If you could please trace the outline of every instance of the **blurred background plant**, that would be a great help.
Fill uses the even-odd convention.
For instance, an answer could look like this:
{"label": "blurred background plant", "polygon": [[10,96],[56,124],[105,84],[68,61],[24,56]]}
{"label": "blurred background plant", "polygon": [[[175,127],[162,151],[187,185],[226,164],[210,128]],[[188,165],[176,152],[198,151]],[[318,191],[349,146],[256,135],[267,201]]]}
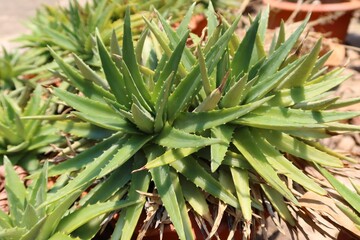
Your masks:
{"label": "blurred background plant", "polygon": [[18,51],[14,50],[13,52],[9,52],[3,47],[3,54],[0,58],[0,90],[12,90],[20,88],[24,86],[24,79],[22,79],[24,72],[31,69],[31,65],[34,60],[29,58]]}
{"label": "blurred background plant", "polygon": [[[174,24],[180,22],[181,18],[193,2],[197,2],[196,12],[201,13],[208,4],[208,1],[181,0],[173,1],[166,1],[160,0],[144,1],[140,0],[136,1],[112,0],[97,0],[87,1],[85,5],[81,5],[75,0],[69,0],[69,7],[49,6],[45,6],[39,9],[35,17],[27,24],[29,29],[31,29],[31,33],[22,36],[17,39],[21,44],[23,48],[27,48],[28,54],[36,61],[28,65],[33,66],[38,66],[38,68],[33,67],[27,74],[36,74],[43,73],[37,78],[49,78],[49,74],[44,73],[47,69],[57,67],[52,63],[52,58],[48,50],[48,46],[53,47],[62,57],[66,57],[71,53],[75,53],[81,57],[87,64],[94,68],[99,67],[99,60],[94,49],[94,39],[93,34],[97,28],[106,46],[109,46],[109,39],[113,30],[121,37],[122,31],[124,12],[128,5],[131,9],[132,13],[131,17],[134,41],[138,39],[144,27],[143,17],[150,17],[150,10],[155,8],[171,21]],[[245,3],[238,1],[223,1],[214,1],[216,7],[227,9],[224,12],[229,19],[233,19],[233,12]],[[44,65],[44,63],[51,63],[48,65]]]}
{"label": "blurred background plant", "polygon": [[94,218],[103,212],[114,211],[121,208],[134,205],[136,201],[123,201],[121,200],[115,201],[117,194],[112,197],[113,201],[106,203],[95,202],[95,199],[88,197],[86,203],[83,207],[81,212],[78,211],[76,215],[71,215],[71,217],[65,217],[74,210],[69,210],[76,200],[81,195],[82,191],[75,189],[66,197],[48,200],[48,194],[47,161],[44,165],[39,176],[26,188],[24,182],[19,178],[18,174],[14,169],[10,161],[5,156],[4,160],[5,176],[6,177],[5,186],[8,200],[8,214],[0,210],[0,235],[1,239],[12,240],[28,240],[32,239],[43,240],[60,240],[75,239],[62,232],[66,230],[66,228],[61,231],[57,231],[57,225],[63,226],[78,221],[87,221]]}
{"label": "blurred background plant", "polygon": [[0,150],[1,164],[3,156],[7,155],[14,165],[15,164],[20,165],[30,172],[37,169],[40,167],[39,154],[43,154],[51,150],[50,144],[58,144],[62,138],[59,134],[57,129],[51,126],[47,121],[37,120],[28,120],[23,118],[27,116],[42,115],[48,114],[55,107],[51,105],[51,100],[43,98],[43,93],[42,88],[39,84],[33,92],[30,87],[23,87],[17,90],[11,91],[7,94],[3,91],[0,97],[0,112],[1,116],[0,123]]}

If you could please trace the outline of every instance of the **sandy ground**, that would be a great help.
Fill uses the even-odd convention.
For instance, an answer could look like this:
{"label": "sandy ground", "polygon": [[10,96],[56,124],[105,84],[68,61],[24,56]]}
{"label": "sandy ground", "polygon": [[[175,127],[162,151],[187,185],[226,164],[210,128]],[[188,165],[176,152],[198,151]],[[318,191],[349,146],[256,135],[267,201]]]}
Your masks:
{"label": "sandy ground", "polygon": [[0,46],[4,46],[6,48],[12,48],[17,46],[17,44],[11,41],[11,40],[24,33],[28,33],[29,32],[24,24],[26,20],[35,15],[37,8],[44,4],[53,5],[66,5],[68,2],[68,0],[0,0]]}

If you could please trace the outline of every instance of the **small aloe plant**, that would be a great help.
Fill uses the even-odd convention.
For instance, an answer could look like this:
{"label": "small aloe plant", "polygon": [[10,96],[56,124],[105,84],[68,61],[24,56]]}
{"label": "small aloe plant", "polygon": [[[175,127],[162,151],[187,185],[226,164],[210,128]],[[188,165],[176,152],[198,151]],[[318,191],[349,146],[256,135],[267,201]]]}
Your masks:
{"label": "small aloe plant", "polygon": [[[310,176],[303,172],[301,166],[315,166],[328,179],[328,174],[324,168],[341,168],[344,160],[353,161],[317,143],[317,139],[325,138],[340,131],[351,131],[360,129],[337,121],[359,116],[359,112],[342,112],[333,110],[360,100],[338,100],[327,92],[348,78],[342,75],[342,69],[327,71],[322,67],[329,55],[319,56],[321,44],[320,39],[308,54],[299,57],[296,50],[300,36],[306,25],[306,20],[286,39],[283,25],[268,52],[263,48],[268,14],[268,9],[255,18],[241,41],[234,33],[237,27],[240,16],[230,25],[223,19],[219,21],[210,3],[208,18],[207,36],[195,49],[186,45],[189,33],[187,27],[191,17],[193,7],[188,11],[179,27],[174,31],[160,13],[156,14],[163,28],[153,21],[144,20],[147,27],[135,46],[132,36],[129,9],[126,13],[121,48],[114,33],[112,37],[110,51],[106,48],[100,36],[96,35],[98,54],[101,61],[101,71],[95,72],[74,54],[77,70],[52,51],[53,56],[68,79],[78,92],[70,92],[57,88],[52,89],[56,96],[75,110],[69,114],[74,118],[90,123],[113,133],[110,137],[102,139],[95,145],[62,163],[49,167],[49,176],[74,173],[74,178],[64,180],[61,184],[50,191],[47,201],[51,202],[69,195],[76,189],[83,191],[98,183],[87,192],[94,201],[82,200],[62,221],[55,229],[63,234],[87,239],[94,236],[111,212],[102,211],[93,219],[80,219],[76,217],[87,205],[97,201],[112,204],[111,198],[120,194],[121,198],[136,204],[122,208],[111,239],[131,239],[146,202],[145,196],[156,193],[167,211],[180,239],[194,239],[188,212],[189,208],[213,225],[208,199],[220,199],[236,217],[233,228],[243,227],[245,237],[250,235],[250,224],[254,222],[253,212],[264,212],[265,199],[269,201],[271,205],[289,225],[296,226],[296,221],[288,206],[299,206],[299,191],[311,191],[324,196],[328,192]],[[346,193],[335,187],[349,205],[357,207],[353,200],[349,201]],[[356,199],[360,199],[359,195],[353,194]]]}
{"label": "small aloe plant", "polygon": [[[45,163],[41,172],[28,188],[26,188],[14,169],[10,161],[5,156],[4,161],[6,179],[5,184],[9,206],[10,216],[0,210],[0,238],[8,240],[30,240],[34,239],[41,240],[59,240],[76,239],[56,230],[57,225],[66,225],[71,218],[65,216],[69,213],[69,209],[80,195],[82,191],[76,188],[66,197],[59,198],[48,201],[48,186],[47,170],[48,164]],[[121,201],[112,201],[112,202],[89,205],[83,209],[83,213],[78,214],[71,219],[76,221],[76,218],[93,218],[102,212],[112,211],[135,204],[137,202]],[[90,196],[87,201],[93,200]],[[89,211],[90,207],[92,211]]]}
{"label": "small aloe plant", "polygon": [[[133,29],[133,38],[138,39],[144,26],[141,16],[148,15],[151,8],[156,7],[162,13],[176,15],[174,22],[182,16],[184,11],[190,7],[196,1],[192,0],[179,0],[168,2],[161,0],[154,0],[150,2],[142,0],[130,1],[132,2],[121,0],[114,1],[106,0],[91,0],[82,5],[78,0],[69,0],[68,7],[50,6],[45,6],[39,9],[36,15],[29,23],[29,27],[32,31],[31,34],[25,34],[17,39],[24,47],[28,47],[27,51],[40,63],[39,67],[44,62],[39,62],[38,59],[52,59],[46,46],[52,46],[63,58],[70,52],[76,53],[85,61],[91,65],[98,65],[97,58],[94,54],[92,34],[97,28],[104,40],[107,46],[113,29],[118,35],[122,34],[122,29],[126,6],[130,6],[133,13],[131,17]],[[219,6],[225,7],[225,6],[234,8],[238,3],[222,1],[216,1]],[[198,3],[198,5],[203,5],[205,3]],[[40,69],[44,70],[44,66]],[[31,72],[37,71],[33,69]]]}
{"label": "small aloe plant", "polygon": [[19,78],[23,73],[31,68],[32,59],[31,59],[25,54],[21,54],[17,51],[11,52],[8,51],[4,48],[2,48],[2,52],[0,58],[0,90],[7,90],[18,89],[24,86],[24,82]]}
{"label": "small aloe plant", "polygon": [[[50,46],[60,55],[65,58],[70,53],[75,53],[83,59],[87,63],[93,66],[98,66],[98,58],[95,53],[92,35],[97,28],[105,41],[105,45],[109,46],[109,41],[112,31],[115,30],[117,34],[122,35],[123,18],[126,6],[131,6],[134,13],[131,17],[133,26],[134,38],[138,39],[143,28],[144,24],[141,17],[149,14],[148,10],[155,5],[160,11],[169,13],[176,9],[186,9],[194,2],[191,0],[179,1],[167,3],[161,0],[156,0],[146,4],[143,0],[128,2],[129,1],[92,0],[82,4],[77,0],[69,0],[67,7],[51,6],[46,5],[39,9],[35,17],[29,21],[28,25],[31,30],[31,34],[24,34],[17,39],[25,49],[26,54],[30,56],[33,61],[26,67],[30,68],[26,73],[33,74],[37,74],[41,73],[40,79],[52,76],[46,71],[50,68],[55,69],[57,65],[47,64],[53,61],[47,47]],[[32,68],[35,64],[39,68]]]}
{"label": "small aloe plant", "polygon": [[58,135],[58,131],[49,124],[49,122],[35,119],[28,120],[24,118],[30,116],[47,114],[51,100],[46,102],[43,98],[43,92],[41,87],[39,84],[33,92],[30,87],[22,87],[22,88],[0,96],[0,112],[1,116],[0,123],[0,152],[1,162],[4,155],[7,155],[13,164],[21,165],[29,171],[36,170],[39,166],[37,155],[46,152],[50,149],[50,144],[55,144],[61,142],[62,137]]}

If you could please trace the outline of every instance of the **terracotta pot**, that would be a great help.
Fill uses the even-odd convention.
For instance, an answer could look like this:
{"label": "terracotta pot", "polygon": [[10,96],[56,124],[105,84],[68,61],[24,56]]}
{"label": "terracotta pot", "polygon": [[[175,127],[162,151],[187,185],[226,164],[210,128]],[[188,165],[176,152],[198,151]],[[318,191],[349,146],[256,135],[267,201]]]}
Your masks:
{"label": "terracotta pot", "polygon": [[308,13],[311,13],[310,21],[321,19],[324,19],[330,15],[334,16],[334,20],[325,21],[314,26],[315,31],[328,34],[327,37],[333,38],[337,38],[341,41],[345,40],[347,34],[347,30],[354,11],[360,8],[360,0],[337,0],[337,3],[333,0],[329,0],[325,3],[317,4],[301,4],[299,8],[296,2],[283,1],[279,0],[263,0],[264,4],[269,4],[270,8],[269,24],[269,28],[273,29],[279,26],[282,18],[285,22],[289,18],[292,13],[298,9],[298,13],[294,19],[294,21],[300,21],[304,19]]}

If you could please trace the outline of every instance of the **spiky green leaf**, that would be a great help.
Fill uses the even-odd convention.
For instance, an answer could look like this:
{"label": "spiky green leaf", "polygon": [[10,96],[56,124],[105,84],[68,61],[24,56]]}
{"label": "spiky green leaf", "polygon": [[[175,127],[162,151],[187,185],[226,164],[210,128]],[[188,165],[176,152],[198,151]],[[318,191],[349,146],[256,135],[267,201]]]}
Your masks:
{"label": "spiky green leaf", "polygon": [[234,140],[233,142],[236,147],[244,156],[250,164],[257,172],[261,176],[267,181],[270,186],[271,186],[279,192],[285,197],[293,202],[293,203],[298,204],[297,200],[286,186],[283,181],[279,178],[277,174],[269,163],[265,156],[262,152],[258,145],[256,144],[256,140],[248,128],[242,128],[237,131],[234,136]]}

